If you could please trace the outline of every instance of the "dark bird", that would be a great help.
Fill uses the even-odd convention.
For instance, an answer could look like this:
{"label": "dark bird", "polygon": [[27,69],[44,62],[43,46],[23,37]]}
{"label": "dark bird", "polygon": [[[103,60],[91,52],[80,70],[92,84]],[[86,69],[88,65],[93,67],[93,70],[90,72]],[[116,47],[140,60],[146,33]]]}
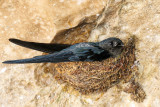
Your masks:
{"label": "dark bird", "polygon": [[39,43],[22,41],[17,39],[9,39],[9,41],[21,46],[44,52],[49,53],[51,54],[46,55],[36,56],[32,58],[16,60],[12,60],[4,61],[3,63],[9,64],[24,63],[41,63],[48,62],[55,63],[62,62],[66,62],[85,61],[100,61],[106,59],[110,57],[115,57],[121,53],[124,45],[122,41],[120,39],[113,37],[112,37],[99,42],[88,42],[78,43],[73,45],[63,44],[51,44]]}

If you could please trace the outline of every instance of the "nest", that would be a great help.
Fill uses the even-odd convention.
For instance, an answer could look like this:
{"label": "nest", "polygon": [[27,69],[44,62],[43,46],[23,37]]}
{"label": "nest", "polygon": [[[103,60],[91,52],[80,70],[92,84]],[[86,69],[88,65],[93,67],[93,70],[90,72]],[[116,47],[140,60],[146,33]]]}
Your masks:
{"label": "nest", "polygon": [[132,68],[136,59],[135,58],[135,47],[134,42],[135,42],[134,38],[131,38],[125,46],[121,55],[116,58],[109,58],[105,60],[101,61],[89,62],[69,62],[53,64],[50,66],[54,67],[52,68],[54,75],[54,76],[57,80],[61,80],[74,87],[75,89],[84,94],[87,94],[93,92],[101,91],[105,91],[112,86],[118,83],[122,80],[126,80],[125,81],[129,80],[132,76],[133,69]]}

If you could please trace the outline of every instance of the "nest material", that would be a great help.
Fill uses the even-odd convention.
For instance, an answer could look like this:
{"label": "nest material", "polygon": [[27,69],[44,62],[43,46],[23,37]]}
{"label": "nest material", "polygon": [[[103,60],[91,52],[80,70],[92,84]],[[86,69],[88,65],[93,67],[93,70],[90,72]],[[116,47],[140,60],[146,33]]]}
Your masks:
{"label": "nest material", "polygon": [[55,73],[55,78],[66,82],[73,87],[81,92],[81,93],[86,94],[97,91],[105,91],[109,88],[122,80],[128,80],[131,78],[133,70],[132,68],[134,64],[135,58],[135,47],[134,42],[135,42],[134,38],[131,38],[126,45],[121,55],[116,58],[111,58],[104,60],[100,62],[99,61],[91,62],[68,62],[62,63],[52,64],[54,75]]}

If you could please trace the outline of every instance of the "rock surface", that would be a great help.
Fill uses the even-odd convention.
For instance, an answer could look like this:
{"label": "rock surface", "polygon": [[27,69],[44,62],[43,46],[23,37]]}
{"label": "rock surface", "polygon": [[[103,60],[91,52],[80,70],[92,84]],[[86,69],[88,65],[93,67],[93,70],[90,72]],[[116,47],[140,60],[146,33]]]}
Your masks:
{"label": "rock surface", "polygon": [[[100,93],[88,96],[81,95],[81,94],[73,91],[72,87],[68,88],[65,83],[60,83],[55,80],[50,73],[48,73],[47,69],[43,69],[43,64],[8,65],[0,64],[0,90],[1,88],[0,96],[1,98],[0,105],[3,106],[54,106],[59,107],[64,106],[69,107],[73,106],[80,107],[90,106],[101,107],[105,106],[109,107],[114,105],[115,107],[124,106],[149,106],[158,107],[160,104],[160,65],[160,25],[160,1],[158,0],[151,1],[151,0],[142,1],[138,0],[98,0],[96,1],[90,0],[32,0],[28,1],[18,0],[1,0],[0,3],[0,45],[1,50],[0,53],[0,61],[11,59],[18,59],[31,57],[42,54],[36,51],[17,46],[8,42],[8,38],[18,38],[23,40],[48,43],[51,42],[63,42],[72,41],[74,42],[75,37],[64,39],[57,36],[54,38],[55,34],[63,30],[75,27],[87,17],[94,15],[98,17],[103,8],[106,6],[104,14],[102,13],[104,17],[99,17],[97,26],[94,27],[92,31],[82,33],[84,39],[82,40],[91,41],[99,41],[111,36],[118,37],[124,41],[132,35],[135,35],[137,39],[136,44],[136,57],[139,70],[139,75],[134,78],[139,82],[146,93],[146,98],[142,103],[138,103],[130,99],[129,94],[120,91],[120,87],[114,86],[104,93]],[[43,75],[37,76],[36,72]]]}

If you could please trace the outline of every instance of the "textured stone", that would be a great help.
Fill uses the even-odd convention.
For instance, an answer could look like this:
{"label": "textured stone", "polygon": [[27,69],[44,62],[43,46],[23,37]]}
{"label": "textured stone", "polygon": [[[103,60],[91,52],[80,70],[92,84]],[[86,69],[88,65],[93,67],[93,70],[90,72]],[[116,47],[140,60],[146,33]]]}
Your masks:
{"label": "textured stone", "polygon": [[[125,84],[121,83],[108,89],[106,92],[98,93],[90,95],[83,95],[67,85],[66,83],[58,82],[53,78],[54,76],[46,66],[51,66],[51,64],[36,64],[14,65],[8,65],[0,64],[0,79],[1,77],[0,86],[1,90],[0,95],[1,99],[0,104],[2,106],[66,106],[74,106],[78,107],[87,106],[108,106],[106,107],[112,106],[119,107],[119,105],[126,106],[151,106],[158,107],[160,104],[160,88],[159,84],[160,76],[160,56],[159,58],[160,50],[160,25],[160,5],[160,1],[158,0],[151,1],[151,0],[142,1],[138,0],[99,0],[95,1],[91,0],[32,0],[28,1],[18,0],[1,0],[0,3],[0,45],[1,50],[0,53],[0,62],[9,59],[20,59],[40,55],[41,53],[14,45],[8,42],[8,38],[17,38],[30,41],[50,43],[49,42],[69,43],[73,44],[77,42],[88,41],[99,41],[112,36],[117,37],[125,41],[132,35],[135,35],[137,39],[135,44],[136,48],[135,53],[137,61],[138,70],[135,79],[135,84],[127,84],[126,92],[131,93],[131,99],[129,94],[121,91],[124,88]],[[142,88],[146,94],[146,98],[142,103],[138,103],[132,100],[133,99],[143,95]],[[77,29],[80,33],[76,33],[70,30],[71,37],[63,38],[63,33],[68,31],[69,28]],[[78,25],[81,26],[85,26],[86,30],[74,27]],[[82,21],[91,16],[93,16],[90,21]],[[105,11],[98,17],[104,7],[106,5]],[[133,89],[137,88],[138,95]],[[95,26],[93,22],[96,18],[97,18]],[[79,40],[75,40],[76,37]],[[140,84],[141,88],[138,88]]]}

